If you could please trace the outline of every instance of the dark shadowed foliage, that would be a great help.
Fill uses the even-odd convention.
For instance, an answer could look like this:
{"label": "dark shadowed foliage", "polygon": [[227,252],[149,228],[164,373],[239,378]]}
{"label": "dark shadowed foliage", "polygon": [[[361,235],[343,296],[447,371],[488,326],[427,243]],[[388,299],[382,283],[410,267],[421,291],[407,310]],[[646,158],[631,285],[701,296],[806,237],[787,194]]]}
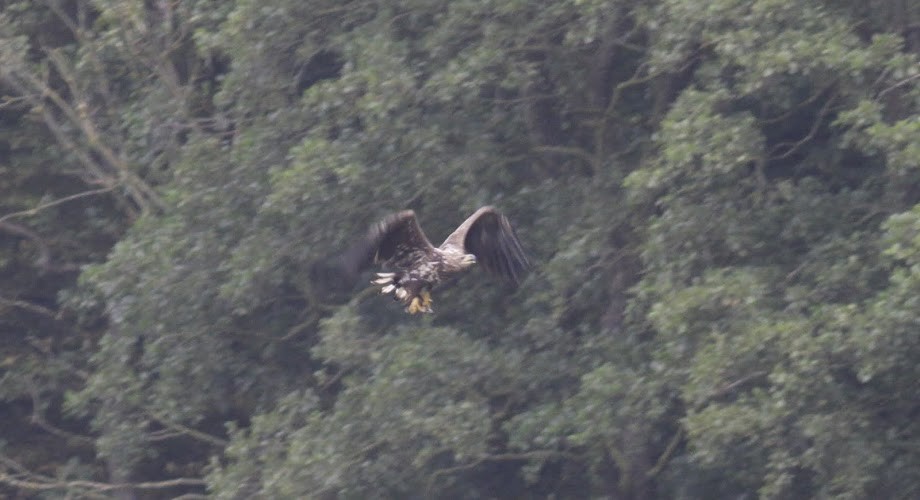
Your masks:
{"label": "dark shadowed foliage", "polygon": [[[905,1],[679,0],[428,1],[276,0],[0,0],[0,421],[0,496],[14,498],[612,498],[914,498],[920,490],[920,410],[916,386],[920,353],[920,9]],[[444,241],[471,212],[495,205],[514,225],[490,211],[457,239],[479,264],[437,289],[435,313],[410,317],[369,283],[373,256],[391,251],[389,228],[352,247],[375,223],[403,210],[415,211],[430,242]]]}

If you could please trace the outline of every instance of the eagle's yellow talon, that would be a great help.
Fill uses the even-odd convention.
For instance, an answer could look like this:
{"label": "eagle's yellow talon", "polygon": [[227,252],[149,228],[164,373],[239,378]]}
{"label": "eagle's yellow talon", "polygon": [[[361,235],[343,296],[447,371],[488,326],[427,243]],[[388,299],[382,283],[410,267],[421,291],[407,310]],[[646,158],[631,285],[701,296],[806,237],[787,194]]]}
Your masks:
{"label": "eagle's yellow talon", "polygon": [[421,303],[422,309],[426,310],[430,309],[431,302],[433,302],[429,291],[423,289],[420,293],[421,299]]}
{"label": "eagle's yellow talon", "polygon": [[410,314],[415,314],[419,312],[422,308],[420,306],[420,301],[419,297],[413,297],[407,309]]}

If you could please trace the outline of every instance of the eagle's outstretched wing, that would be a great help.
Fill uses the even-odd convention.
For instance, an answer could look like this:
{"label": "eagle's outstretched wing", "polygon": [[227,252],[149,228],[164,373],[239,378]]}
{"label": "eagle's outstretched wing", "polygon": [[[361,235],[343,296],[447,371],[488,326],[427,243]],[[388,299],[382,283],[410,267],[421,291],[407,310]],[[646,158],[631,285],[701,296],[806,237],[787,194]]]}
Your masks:
{"label": "eagle's outstretched wing", "polygon": [[479,209],[462,223],[444,242],[440,248],[456,247],[476,256],[477,262],[490,272],[501,276],[518,285],[531,267],[527,257],[508,219],[493,207],[486,206]]}
{"label": "eagle's outstretched wing", "polygon": [[431,253],[434,249],[419,225],[414,212],[410,210],[405,210],[386,217],[372,226],[365,237],[356,243],[345,252],[343,260],[347,269],[354,274],[358,273],[376,263],[381,262],[394,261],[398,266],[400,261],[420,252]]}

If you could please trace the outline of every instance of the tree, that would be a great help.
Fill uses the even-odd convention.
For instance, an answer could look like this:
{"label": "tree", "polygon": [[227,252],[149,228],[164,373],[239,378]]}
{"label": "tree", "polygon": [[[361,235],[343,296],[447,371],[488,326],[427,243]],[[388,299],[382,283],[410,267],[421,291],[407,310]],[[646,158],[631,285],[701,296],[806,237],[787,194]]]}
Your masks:
{"label": "tree", "polygon": [[[238,1],[234,2],[22,2],[4,20],[3,77],[16,105],[10,119],[28,121],[91,184],[107,190],[105,198],[80,198],[115,226],[97,248],[90,233],[73,254],[98,262],[83,269],[77,284],[58,278],[49,291],[66,290],[47,311],[73,319],[86,341],[67,356],[85,377],[61,382],[71,365],[44,384],[59,399],[68,394],[61,421],[80,431],[96,458],[69,447],[88,466],[76,469],[55,458],[57,480],[6,463],[1,481],[12,488],[80,493],[210,494],[221,498],[565,498],[865,497],[874,492],[905,498],[920,490],[914,446],[915,268],[918,140],[917,10],[902,2],[843,3],[657,1],[427,2]],[[444,237],[467,213],[488,202],[508,212],[538,267],[516,292],[476,275],[435,293],[435,315],[414,319],[336,271],[336,255],[371,223],[394,209],[415,208],[432,238]],[[31,380],[41,373],[36,365],[13,365],[3,380]],[[54,42],[43,39],[34,18],[67,28]],[[0,242],[24,242],[41,257],[39,240],[7,231]],[[4,402],[23,401],[27,385],[6,385]],[[42,203],[28,197],[10,210],[28,211]],[[4,190],[30,194],[24,183],[10,183]]]}

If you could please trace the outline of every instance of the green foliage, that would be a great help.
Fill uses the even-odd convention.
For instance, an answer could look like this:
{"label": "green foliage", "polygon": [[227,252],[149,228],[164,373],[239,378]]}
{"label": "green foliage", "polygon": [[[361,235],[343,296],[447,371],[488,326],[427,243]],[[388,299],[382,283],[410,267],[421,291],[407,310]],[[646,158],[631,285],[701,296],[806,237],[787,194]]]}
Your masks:
{"label": "green foliage", "polygon": [[[0,17],[0,209],[0,326],[9,340],[0,351],[0,415],[11,423],[0,472],[0,495],[49,491],[63,495],[208,493],[219,498],[713,498],[912,497],[919,488],[915,394],[920,244],[920,90],[916,8],[901,2],[688,1],[569,0],[565,1],[212,1],[3,2]],[[470,212],[484,204],[498,205],[513,221],[537,269],[515,292],[476,270],[435,293],[434,316],[415,318],[336,272],[335,257],[374,220],[397,209],[414,208],[433,242],[445,236]],[[55,452],[27,452],[33,434]],[[60,477],[32,472],[40,463]]]}

